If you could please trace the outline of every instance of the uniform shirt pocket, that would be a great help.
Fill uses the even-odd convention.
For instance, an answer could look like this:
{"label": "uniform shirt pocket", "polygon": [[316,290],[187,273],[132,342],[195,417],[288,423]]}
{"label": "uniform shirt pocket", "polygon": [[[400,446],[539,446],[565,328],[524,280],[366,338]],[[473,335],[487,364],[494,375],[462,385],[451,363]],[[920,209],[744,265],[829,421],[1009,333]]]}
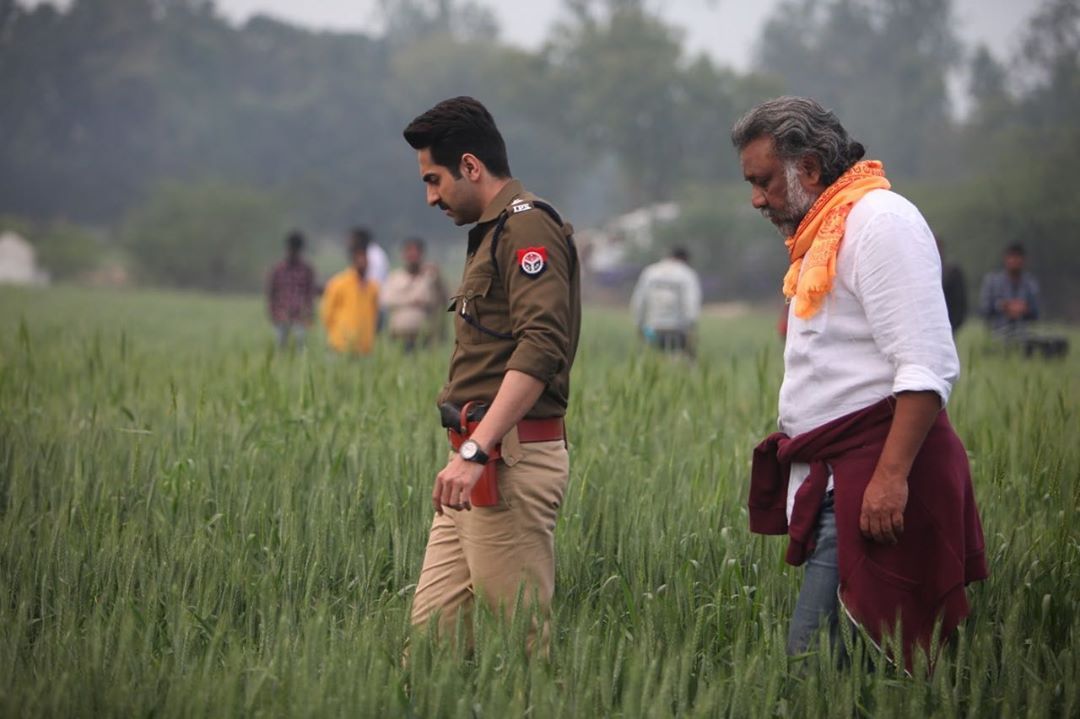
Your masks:
{"label": "uniform shirt pocket", "polygon": [[455,314],[455,327],[459,341],[472,344],[513,339],[512,330],[507,303],[494,296],[494,278],[489,273],[466,277],[452,300],[451,307]]}

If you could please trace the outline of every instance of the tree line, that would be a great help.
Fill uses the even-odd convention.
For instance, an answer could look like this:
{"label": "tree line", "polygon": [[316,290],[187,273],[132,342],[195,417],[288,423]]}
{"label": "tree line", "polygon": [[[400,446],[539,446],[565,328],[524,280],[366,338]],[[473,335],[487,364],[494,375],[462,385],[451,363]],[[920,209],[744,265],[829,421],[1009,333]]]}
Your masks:
{"label": "tree line", "polygon": [[[1026,241],[1060,312],[1080,313],[1070,278],[1077,262],[1067,250],[1080,229],[1068,163],[1080,148],[1074,119],[1080,112],[1080,0],[1045,0],[1026,29],[1018,53],[1004,64],[985,49],[965,48],[954,35],[951,0],[790,0],[780,5],[761,33],[753,72],[740,73],[686,53],[679,35],[640,0],[566,0],[562,19],[539,50],[527,51],[501,43],[491,14],[467,0],[382,0],[385,30],[380,34],[314,32],[261,16],[234,27],[205,0],[75,0],[65,8],[0,1],[0,214],[102,227],[128,249],[149,280],[217,288],[253,286],[258,278],[229,268],[244,261],[214,254],[225,241],[262,257],[270,230],[292,223],[330,231],[365,222],[390,240],[409,234],[449,237],[441,217],[424,208],[412,156],[399,132],[414,115],[449,94],[473,94],[488,103],[508,139],[514,172],[561,206],[581,226],[643,204],[676,198],[686,211],[666,235],[692,246],[704,269],[718,276],[719,295],[763,296],[775,290],[763,280],[784,260],[766,226],[749,210],[726,129],[756,101],[782,93],[809,94],[833,108],[874,157],[883,159],[897,189],[920,201],[951,255],[975,274],[987,269],[1007,241]],[[960,121],[950,107],[948,80],[962,70],[968,74],[970,113]],[[216,205],[206,218],[238,217],[232,223],[178,217],[176,208],[198,207],[201,201]],[[180,273],[163,261],[196,254]]]}

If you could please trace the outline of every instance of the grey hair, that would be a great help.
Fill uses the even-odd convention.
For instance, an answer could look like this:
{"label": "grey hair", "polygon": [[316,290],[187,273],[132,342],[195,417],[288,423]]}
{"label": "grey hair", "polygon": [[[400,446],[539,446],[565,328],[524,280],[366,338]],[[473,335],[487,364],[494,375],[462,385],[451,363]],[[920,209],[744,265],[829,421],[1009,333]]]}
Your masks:
{"label": "grey hair", "polygon": [[866,154],[864,146],[851,138],[834,113],[810,98],[785,96],[763,102],[753,108],[735,123],[731,132],[732,143],[740,151],[753,141],[764,136],[772,137],[777,154],[783,159],[789,161],[812,155],[818,158],[821,166],[823,184],[830,185]]}

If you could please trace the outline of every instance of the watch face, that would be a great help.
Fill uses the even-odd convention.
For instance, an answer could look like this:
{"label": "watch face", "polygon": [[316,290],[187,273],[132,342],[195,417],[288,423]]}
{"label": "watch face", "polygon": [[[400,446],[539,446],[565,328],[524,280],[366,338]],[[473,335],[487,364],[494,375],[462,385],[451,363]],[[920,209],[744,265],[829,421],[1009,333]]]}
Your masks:
{"label": "watch face", "polygon": [[461,444],[460,453],[463,459],[469,460],[475,457],[479,448],[477,443],[471,440]]}

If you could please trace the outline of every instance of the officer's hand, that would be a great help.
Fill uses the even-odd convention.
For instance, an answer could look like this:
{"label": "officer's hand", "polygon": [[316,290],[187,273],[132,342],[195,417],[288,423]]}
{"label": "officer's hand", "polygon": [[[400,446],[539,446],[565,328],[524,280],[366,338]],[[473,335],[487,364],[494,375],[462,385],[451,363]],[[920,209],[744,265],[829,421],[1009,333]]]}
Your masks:
{"label": "officer's hand", "polygon": [[908,486],[906,477],[891,478],[876,470],[864,492],[860,516],[860,530],[865,537],[881,543],[896,544],[904,530],[903,514],[908,498]]}
{"label": "officer's hand", "polygon": [[484,470],[484,466],[474,462],[466,461],[456,454],[441,472],[436,477],[432,495],[433,506],[437,514],[443,514],[443,507],[447,507],[457,510],[471,510],[469,499],[472,489],[478,481]]}

